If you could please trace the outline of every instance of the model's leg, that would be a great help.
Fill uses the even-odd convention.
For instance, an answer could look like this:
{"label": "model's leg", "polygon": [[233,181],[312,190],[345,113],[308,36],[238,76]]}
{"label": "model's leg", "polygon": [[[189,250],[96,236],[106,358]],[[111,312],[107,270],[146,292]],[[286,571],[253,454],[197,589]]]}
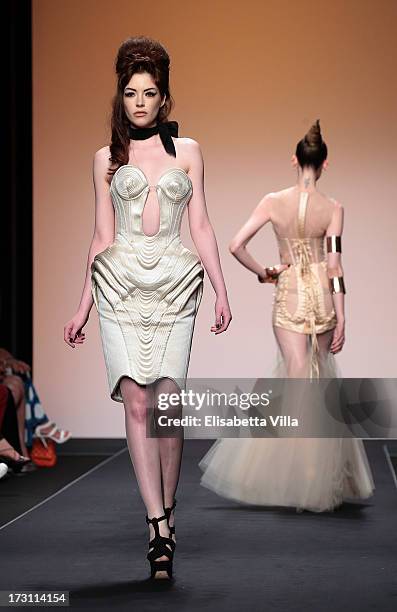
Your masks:
{"label": "model's leg", "polygon": [[18,426],[18,432],[21,452],[25,457],[29,457],[28,450],[25,443],[25,422],[26,412],[25,389],[23,381],[18,375],[12,375],[4,377],[3,382],[11,391],[15,402]]}
{"label": "model's leg", "polygon": [[[295,378],[308,377],[309,368],[310,336],[293,332],[274,326],[274,331],[283,359],[286,363],[287,375]],[[330,348],[333,338],[334,328],[323,333],[317,334],[319,366],[320,378],[326,378],[335,376],[335,367],[332,354],[330,352]]]}
{"label": "model's leg", "polygon": [[[329,350],[333,340],[334,328],[317,336],[320,354],[320,377],[322,368],[325,372],[324,376],[335,375],[333,368],[329,369],[327,366],[327,360],[330,356]],[[360,493],[357,487],[354,477],[352,476],[353,472],[352,467],[348,462],[346,473],[346,477],[353,495],[354,496],[360,497]],[[346,438],[341,441],[341,448],[345,445],[349,445],[352,441]]]}
{"label": "model's leg", "polygon": [[297,378],[306,378],[308,374],[308,368],[309,348],[306,334],[291,331],[277,326],[273,326],[273,330],[279,347],[286,367],[288,377]]}
{"label": "model's leg", "polygon": [[329,353],[329,349],[331,345],[334,332],[334,328],[323,333],[317,335],[317,341],[318,341],[320,357],[323,359],[327,357]]}
{"label": "model's leg", "polygon": [[[159,437],[159,442],[163,488],[164,503],[164,507],[170,508],[173,503],[179,479],[184,439],[183,438],[183,427],[178,428],[174,428],[175,437]],[[173,393],[179,393],[179,388],[172,379],[164,378],[157,382],[155,392],[155,406],[157,406],[158,398],[160,393],[170,394]],[[181,418],[182,414],[182,408],[180,404],[177,406],[172,406],[165,411],[158,410],[157,414],[161,413],[174,418]],[[169,524],[171,528],[174,524],[174,511],[170,513]],[[175,535],[172,539],[176,540]]]}
{"label": "model's leg", "polygon": [[[288,372],[288,376],[298,378],[303,377],[307,377],[309,372],[309,367],[308,363],[310,347],[310,335],[302,334],[274,326],[273,329]],[[320,371],[321,378],[321,363],[325,364],[329,355],[329,349],[332,341],[334,330],[332,329],[317,335],[317,339],[319,351]]]}
{"label": "model's leg", "polygon": [[[147,412],[153,410],[153,392],[150,387],[144,387],[127,377],[122,377],[120,384],[121,393],[125,409],[125,422],[128,447],[141,495],[145,505],[149,518],[158,517],[164,515],[161,476],[159,442],[157,438],[147,437],[146,432]],[[169,537],[168,523],[164,520],[158,523],[160,536]],[[152,524],[149,524],[150,540],[155,534]],[[161,556],[158,560],[166,560],[166,556]]]}

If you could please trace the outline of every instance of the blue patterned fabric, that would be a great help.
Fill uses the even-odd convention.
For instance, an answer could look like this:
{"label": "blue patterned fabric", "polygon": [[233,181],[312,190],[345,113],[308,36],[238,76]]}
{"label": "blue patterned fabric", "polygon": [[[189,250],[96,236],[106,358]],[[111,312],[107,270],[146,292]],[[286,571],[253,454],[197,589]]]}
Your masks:
{"label": "blue patterned fabric", "polygon": [[46,414],[45,414],[39,398],[31,378],[30,372],[15,375],[20,376],[24,383],[25,389],[26,408],[25,421],[25,442],[28,447],[32,446],[35,428],[39,425],[43,424],[49,420]]}

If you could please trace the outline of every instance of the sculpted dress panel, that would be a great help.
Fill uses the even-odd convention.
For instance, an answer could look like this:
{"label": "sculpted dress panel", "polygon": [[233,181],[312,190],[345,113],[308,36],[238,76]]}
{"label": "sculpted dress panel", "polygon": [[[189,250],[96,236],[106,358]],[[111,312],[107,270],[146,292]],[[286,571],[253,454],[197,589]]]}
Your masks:
{"label": "sculpted dress panel", "polygon": [[[349,498],[364,499],[373,494],[374,482],[362,440],[353,438],[292,438],[219,438],[198,464],[203,472],[201,484],[221,495],[243,503],[294,507],[299,511],[305,509],[317,512],[332,510]],[[293,198],[273,198],[271,220],[280,253],[280,262],[291,266],[281,272],[273,297],[272,321],[278,344],[277,361],[272,374],[274,378],[340,378],[334,355],[329,352],[320,354],[317,335],[333,329],[337,321],[329,285],[324,244],[326,232],[331,220],[335,203],[302,191]],[[317,405],[303,405],[292,398],[287,400],[287,414],[300,420],[320,418],[326,411]],[[301,334],[306,334],[307,350],[302,359],[296,359],[301,350]],[[286,363],[289,359],[294,366],[288,370]]]}
{"label": "sculpted dress panel", "polygon": [[[112,245],[96,255],[91,265],[92,293],[99,317],[101,335],[111,398],[117,401],[122,402],[119,381],[124,376],[130,377],[140,384],[146,385],[164,377],[174,379],[180,387],[184,385],[189,363],[191,344],[196,314],[202,298],[204,270],[199,257],[183,245],[180,239],[180,229],[183,212],[191,197],[193,188],[190,178],[182,168],[170,168],[160,176],[157,185],[150,186],[143,172],[137,166],[123,165],[115,173],[110,184],[110,192],[115,212],[115,239]],[[159,204],[160,220],[158,232],[151,236],[144,234],[142,226],[142,215],[150,188],[156,190]]]}

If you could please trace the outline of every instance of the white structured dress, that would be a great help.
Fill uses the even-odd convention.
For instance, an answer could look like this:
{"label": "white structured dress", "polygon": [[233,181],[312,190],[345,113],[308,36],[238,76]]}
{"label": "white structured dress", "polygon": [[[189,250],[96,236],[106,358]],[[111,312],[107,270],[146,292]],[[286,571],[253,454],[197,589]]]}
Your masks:
{"label": "white structured dress", "polygon": [[[113,177],[109,188],[115,212],[115,240],[110,246],[95,256],[91,266],[92,294],[98,313],[110,394],[113,400],[121,402],[120,380],[124,376],[131,378],[140,384],[148,385],[164,377],[175,380],[179,387],[184,387],[188,368],[195,318],[202,298],[204,270],[199,257],[181,243],[180,230],[183,213],[192,195],[193,187],[189,176],[182,168],[171,168],[164,172],[156,185],[150,186],[142,170],[130,164],[119,167]],[[142,230],[142,216],[150,188],[156,190],[159,204],[160,220],[158,233],[148,236]]]}

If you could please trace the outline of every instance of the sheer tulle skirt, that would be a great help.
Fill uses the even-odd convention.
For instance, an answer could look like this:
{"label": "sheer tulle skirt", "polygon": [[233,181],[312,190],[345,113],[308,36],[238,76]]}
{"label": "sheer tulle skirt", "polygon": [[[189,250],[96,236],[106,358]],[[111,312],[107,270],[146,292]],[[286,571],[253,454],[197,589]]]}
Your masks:
{"label": "sheer tulle skirt", "polygon": [[[299,511],[306,509],[315,512],[329,511],[339,506],[344,500],[369,498],[374,490],[374,482],[362,440],[351,438],[292,438],[219,438],[198,464],[203,471],[201,484],[224,497],[248,504],[295,507]],[[276,364],[272,376],[276,378],[305,378],[310,366],[310,341],[308,336],[274,326],[278,346]],[[318,334],[320,374],[321,378],[335,378],[340,377],[334,356],[327,350],[333,335],[331,330],[322,334]],[[295,402],[296,415],[302,416],[305,411],[313,410],[313,406],[303,406]],[[291,413],[291,401],[288,409]]]}

